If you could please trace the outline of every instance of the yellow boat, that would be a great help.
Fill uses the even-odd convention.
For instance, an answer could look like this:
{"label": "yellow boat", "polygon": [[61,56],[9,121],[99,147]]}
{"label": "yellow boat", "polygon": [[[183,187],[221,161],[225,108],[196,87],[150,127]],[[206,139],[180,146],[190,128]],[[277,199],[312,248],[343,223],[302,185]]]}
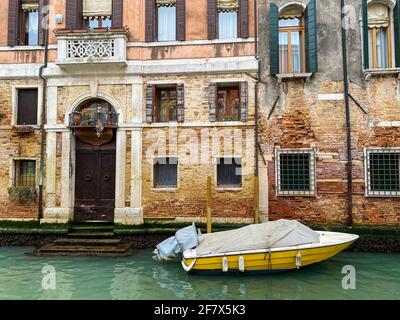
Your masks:
{"label": "yellow boat", "polygon": [[331,258],[347,248],[359,238],[359,235],[331,232],[326,232],[316,231],[319,235],[319,242],[315,243],[286,247],[273,248],[220,253],[198,254],[196,249],[187,250],[183,253],[182,266],[184,270],[190,273],[226,273],[230,272],[239,273],[259,273],[278,272],[297,269],[327,260]]}

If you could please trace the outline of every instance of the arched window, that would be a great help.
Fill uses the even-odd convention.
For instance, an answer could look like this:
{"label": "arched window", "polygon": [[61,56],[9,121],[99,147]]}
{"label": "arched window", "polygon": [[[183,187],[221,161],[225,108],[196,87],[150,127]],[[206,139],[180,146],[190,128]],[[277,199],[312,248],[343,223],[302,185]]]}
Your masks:
{"label": "arched window", "polygon": [[70,127],[96,127],[100,125],[104,127],[116,127],[118,123],[118,115],[115,111],[111,104],[104,100],[100,99],[93,99],[86,101],[78,107],[75,110],[70,116]]}
{"label": "arched window", "polygon": [[370,68],[388,68],[392,67],[392,53],[391,47],[392,43],[391,32],[391,10],[387,5],[378,1],[374,1],[368,4],[368,24],[369,64]]}
{"label": "arched window", "polygon": [[304,22],[304,10],[301,5],[293,4],[283,9],[279,14],[279,73],[283,74],[288,73],[300,73],[305,71],[305,52],[304,39],[305,35]]}

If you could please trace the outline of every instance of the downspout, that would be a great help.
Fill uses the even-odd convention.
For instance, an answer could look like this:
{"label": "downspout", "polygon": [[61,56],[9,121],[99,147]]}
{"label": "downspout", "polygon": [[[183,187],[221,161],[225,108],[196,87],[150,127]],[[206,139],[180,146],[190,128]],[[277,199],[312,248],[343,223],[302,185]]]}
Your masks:
{"label": "downspout", "polygon": [[347,146],[347,177],[348,181],[347,188],[347,210],[348,220],[347,222],[350,227],[353,223],[353,195],[352,197],[353,189],[353,178],[352,171],[353,167],[352,158],[352,150],[351,129],[351,125],[349,95],[348,65],[347,56],[347,40],[346,42],[347,35],[346,30],[344,24],[345,19],[344,8],[345,5],[344,0],[341,0],[341,14],[342,36],[342,47],[343,69],[344,96],[346,118],[346,140]]}
{"label": "downspout", "polygon": [[39,76],[43,82],[42,89],[41,114],[41,127],[40,164],[39,192],[38,199],[38,218],[39,220],[43,218],[43,187],[44,165],[45,139],[45,133],[46,111],[47,87],[47,80],[43,74],[44,69],[48,67],[48,50],[49,32],[48,27],[49,29],[48,17],[46,17],[45,35],[44,42],[44,64],[40,67],[39,72]]}
{"label": "downspout", "polygon": [[255,195],[254,200],[255,198],[255,213],[254,222],[259,224],[259,162],[259,122],[258,124],[259,118],[259,88],[261,76],[261,61],[259,56],[258,47],[258,15],[257,0],[254,0],[254,37],[255,55],[258,65],[258,73],[257,80],[255,86],[255,186],[254,190]]}

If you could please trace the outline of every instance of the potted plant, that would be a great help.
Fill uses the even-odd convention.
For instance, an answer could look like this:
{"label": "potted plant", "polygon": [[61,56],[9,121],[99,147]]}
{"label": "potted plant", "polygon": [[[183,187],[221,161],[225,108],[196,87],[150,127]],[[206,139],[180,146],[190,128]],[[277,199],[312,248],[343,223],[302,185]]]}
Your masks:
{"label": "potted plant", "polygon": [[12,200],[12,201],[20,203],[33,203],[36,199],[36,191],[34,187],[20,186],[16,186],[18,187],[12,187],[8,189],[8,191],[9,195]]}

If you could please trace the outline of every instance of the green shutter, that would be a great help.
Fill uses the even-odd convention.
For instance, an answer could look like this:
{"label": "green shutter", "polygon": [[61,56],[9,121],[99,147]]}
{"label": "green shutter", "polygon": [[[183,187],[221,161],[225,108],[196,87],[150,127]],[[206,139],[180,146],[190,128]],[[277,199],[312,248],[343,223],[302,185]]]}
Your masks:
{"label": "green shutter", "polygon": [[270,3],[269,16],[269,35],[270,57],[270,74],[275,75],[279,73],[279,10],[277,5],[273,3]]}
{"label": "green shutter", "polygon": [[363,35],[363,51],[364,69],[369,69],[369,44],[368,37],[369,39],[368,20],[368,7],[367,0],[362,0],[362,15],[363,31],[362,29]]}
{"label": "green shutter", "polygon": [[394,35],[395,55],[395,63],[396,67],[400,67],[400,25],[399,27],[400,19],[400,7],[399,2],[398,0],[393,10],[394,20]]}
{"label": "green shutter", "polygon": [[318,71],[318,66],[317,43],[317,31],[316,8],[316,0],[310,0],[305,12],[305,38],[306,60],[306,68],[307,72],[314,73]]}

